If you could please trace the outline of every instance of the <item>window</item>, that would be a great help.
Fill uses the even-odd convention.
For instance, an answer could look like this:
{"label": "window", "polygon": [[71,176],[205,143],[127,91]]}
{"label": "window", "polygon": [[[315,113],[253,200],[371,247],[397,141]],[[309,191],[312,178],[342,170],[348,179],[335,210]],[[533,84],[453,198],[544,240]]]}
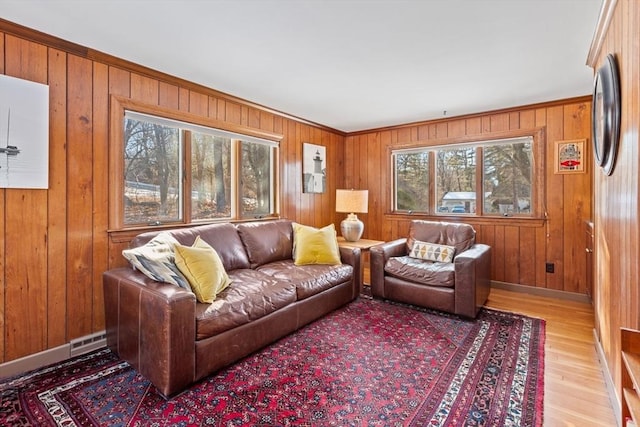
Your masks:
{"label": "window", "polygon": [[539,131],[531,135],[481,141],[423,147],[398,148],[391,152],[393,172],[393,212],[420,213],[438,215],[476,215],[533,216],[540,213],[534,209],[537,192],[542,188],[536,188],[534,165],[534,157],[542,157],[542,143],[535,143],[543,134]]}
{"label": "window", "polygon": [[401,152],[394,154],[394,178],[396,185],[395,210],[408,211],[428,211],[428,193],[424,190],[428,188],[429,176],[428,152],[419,150],[414,152],[409,151]]}
{"label": "window", "polygon": [[267,144],[252,142],[243,142],[241,145],[241,162],[240,175],[241,189],[240,196],[241,202],[240,207],[242,217],[262,217],[270,214],[274,212],[273,196],[274,190],[274,169],[276,152],[274,147]]}
{"label": "window", "polygon": [[113,176],[122,176],[115,185],[111,197],[110,228],[115,229],[140,226],[266,217],[276,214],[278,142],[250,134],[263,132],[240,128],[248,134],[234,132],[203,124],[183,113],[174,118],[172,113],[163,110],[156,113],[153,107],[142,106],[132,101],[116,99],[113,103],[112,120],[114,133],[111,155]]}
{"label": "window", "polygon": [[231,188],[232,184],[231,173],[231,150],[232,142],[231,138],[200,132],[192,132],[191,137],[191,211],[193,220],[203,220],[225,218],[231,218],[232,213],[231,204]]}
{"label": "window", "polygon": [[476,155],[476,149],[473,147],[463,147],[465,148],[440,149],[435,151],[436,161],[436,196],[438,212],[463,213],[476,213],[475,195]]}
{"label": "window", "polygon": [[517,214],[527,214],[531,213],[532,179],[532,141],[522,141],[509,143],[488,145],[483,150],[483,162],[484,212],[490,214],[500,214],[504,215]]}
{"label": "window", "polygon": [[126,224],[133,224],[153,221],[164,222],[176,222],[182,219],[182,211],[180,201],[182,199],[181,166],[182,139],[180,129],[175,126],[168,125],[150,118],[141,120],[125,116],[124,127],[124,158],[125,166],[124,181],[124,215]]}

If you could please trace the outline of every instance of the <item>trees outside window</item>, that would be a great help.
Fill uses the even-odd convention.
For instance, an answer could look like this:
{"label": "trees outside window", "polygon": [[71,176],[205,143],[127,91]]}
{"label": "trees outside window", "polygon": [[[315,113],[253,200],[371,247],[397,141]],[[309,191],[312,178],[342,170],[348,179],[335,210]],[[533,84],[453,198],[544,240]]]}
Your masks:
{"label": "trees outside window", "polygon": [[124,192],[125,224],[149,222],[152,217],[154,221],[167,222],[173,222],[181,220],[181,213],[180,203],[182,189],[181,182],[181,137],[179,129],[150,121],[137,120],[132,118],[125,118],[124,135],[125,140],[124,149],[125,175]]}
{"label": "trees outside window", "polygon": [[[393,212],[419,212],[438,215],[471,215],[532,216],[535,196],[533,191],[535,179],[534,162],[536,151],[533,136],[518,137],[443,146],[417,147],[397,149],[392,152],[394,201]],[[541,156],[542,150],[538,149],[537,155]],[[428,168],[430,164],[434,165],[433,169]]]}
{"label": "trees outside window", "polygon": [[439,212],[462,213],[476,213],[475,198],[475,192],[476,186],[475,182],[476,168],[476,149],[473,147],[463,147],[465,148],[440,149],[435,152],[436,162],[436,201]]}
{"label": "trees outside window", "polygon": [[275,148],[264,144],[248,142],[242,142],[241,157],[240,179],[241,185],[241,201],[240,208],[242,217],[261,217],[269,214],[273,211],[272,199],[274,176]]}
{"label": "trees outside window", "polygon": [[225,219],[260,218],[275,214],[277,143],[272,141],[157,116],[124,110],[124,120],[122,132],[123,172],[123,182],[117,186],[123,198],[120,225],[124,227],[173,223],[185,223]]}
{"label": "trees outside window", "polygon": [[223,218],[231,218],[231,139],[204,133],[194,132],[191,135],[191,213],[193,220],[201,220]]}
{"label": "trees outside window", "polygon": [[402,152],[394,155],[395,180],[396,184],[395,210],[425,212],[428,210],[429,199],[427,190],[429,177],[429,159],[427,151],[419,151],[417,152]]}
{"label": "trees outside window", "polygon": [[483,151],[484,162],[483,169],[483,183],[485,191],[484,204],[484,212],[503,215],[527,213],[531,213],[532,163],[532,147],[530,141],[510,144],[499,144],[486,147]]}

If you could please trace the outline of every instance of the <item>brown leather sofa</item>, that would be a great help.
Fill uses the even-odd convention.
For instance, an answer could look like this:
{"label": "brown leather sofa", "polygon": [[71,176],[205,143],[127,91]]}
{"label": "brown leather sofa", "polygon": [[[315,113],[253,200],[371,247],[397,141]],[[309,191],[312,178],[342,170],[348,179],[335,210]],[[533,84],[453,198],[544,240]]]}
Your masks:
{"label": "brown leather sofa", "polygon": [[[360,288],[358,272],[360,268],[360,250],[340,248],[341,266],[315,265],[295,266],[292,257],[293,234],[291,220],[278,220],[265,222],[208,225],[172,230],[171,234],[182,244],[190,246],[198,235],[217,251],[233,283],[210,304],[199,303],[190,291],[170,284],[154,281],[132,268],[117,268],[103,274],[107,339],[107,346],[152,382],[163,395],[172,396],[192,383],[304,326],[356,298]],[[131,247],[141,246],[153,238],[158,232],[148,232],[137,236],[131,243]]]}
{"label": "brown leather sofa", "polygon": [[[408,237],[378,245],[370,248],[371,292],[374,297],[408,303],[468,317],[475,318],[480,309],[486,301],[490,290],[491,251],[489,246],[475,243],[475,231],[470,224],[415,220],[411,223]],[[446,263],[417,259],[408,255],[415,241],[427,242],[455,247],[453,262]]]}

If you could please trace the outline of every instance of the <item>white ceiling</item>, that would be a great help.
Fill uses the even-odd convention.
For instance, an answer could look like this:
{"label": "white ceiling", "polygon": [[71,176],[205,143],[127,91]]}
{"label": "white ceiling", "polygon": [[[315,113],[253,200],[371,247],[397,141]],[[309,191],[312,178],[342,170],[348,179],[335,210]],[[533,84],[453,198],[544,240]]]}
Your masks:
{"label": "white ceiling", "polygon": [[347,132],[440,118],[467,114],[591,94],[593,72],[585,63],[601,6],[600,0],[83,0],[0,0],[0,18],[106,53],[311,121]]}

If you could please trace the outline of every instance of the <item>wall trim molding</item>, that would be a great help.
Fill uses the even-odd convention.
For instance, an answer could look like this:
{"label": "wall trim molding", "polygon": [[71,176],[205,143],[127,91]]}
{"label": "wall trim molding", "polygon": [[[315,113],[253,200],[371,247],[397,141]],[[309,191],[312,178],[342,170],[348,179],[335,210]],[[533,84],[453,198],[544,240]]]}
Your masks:
{"label": "wall trim molding", "polygon": [[600,343],[596,329],[594,327],[593,332],[593,337],[597,354],[600,364],[600,366],[605,383],[611,406],[612,406],[614,414],[616,418],[616,423],[618,427],[623,427],[620,425],[621,417],[621,402],[616,390],[615,384],[610,374],[610,370],[605,355],[604,350]]}
{"label": "wall trim molding", "polygon": [[456,116],[449,116],[441,118],[432,119],[400,124],[377,128],[362,130],[350,132],[345,135],[347,138],[372,133],[397,130],[410,127],[419,126],[432,125],[459,120],[464,120],[492,115],[507,114],[513,112],[519,112],[523,110],[532,110],[557,106],[563,106],[567,104],[572,104],[588,102],[592,102],[592,94],[573,97],[517,106],[487,111]]}
{"label": "wall trim molding", "polygon": [[592,301],[588,295],[552,289],[529,286],[491,280],[491,287],[515,292],[534,295],[571,301],[592,304]]}
{"label": "wall trim molding", "polygon": [[22,374],[26,372],[69,359],[70,355],[70,344],[65,344],[60,346],[49,349],[10,361],[0,364],[0,378],[9,377]]}
{"label": "wall trim molding", "polygon": [[45,366],[62,362],[76,356],[82,355],[106,346],[106,332],[105,330],[72,340],[66,344],[22,357],[5,363],[0,363],[0,378],[9,377],[22,374],[26,372],[41,368]]}
{"label": "wall trim molding", "polygon": [[597,23],[587,57],[586,64],[595,70],[597,63],[597,59],[601,51],[604,41],[605,36],[607,33],[617,4],[617,0],[604,0],[600,12]]}

